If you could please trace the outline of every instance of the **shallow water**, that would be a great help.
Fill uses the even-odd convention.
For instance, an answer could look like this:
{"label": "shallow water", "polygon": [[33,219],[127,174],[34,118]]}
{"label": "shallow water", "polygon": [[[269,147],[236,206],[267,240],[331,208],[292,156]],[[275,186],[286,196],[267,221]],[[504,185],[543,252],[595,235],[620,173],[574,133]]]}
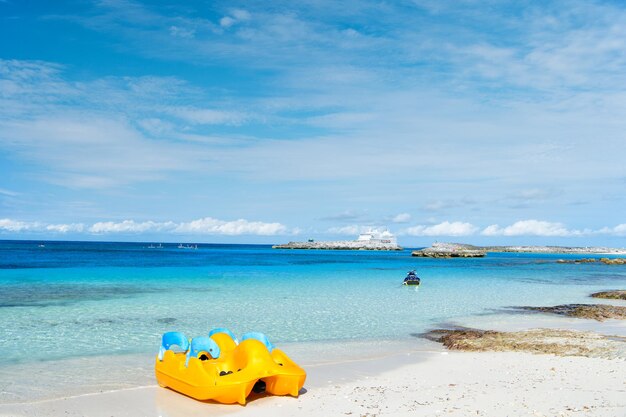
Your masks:
{"label": "shallow water", "polygon": [[[4,242],[0,245],[0,365],[103,355],[156,352],[162,332],[173,330],[183,331],[189,336],[205,335],[212,327],[229,327],[237,334],[252,330],[264,332],[276,343],[406,339],[440,323],[460,321],[495,313],[508,306],[598,302],[587,297],[593,291],[626,287],[626,267],[600,264],[555,264],[557,258],[577,258],[581,255],[509,254],[490,254],[484,259],[427,259],[410,257],[410,252],[328,251],[273,250],[268,246],[246,245],[198,245],[198,249],[178,249],[174,243],[163,249],[150,249],[143,243],[44,242],[46,247],[39,247],[40,242]],[[408,269],[416,269],[423,282],[419,289],[399,285]]]}

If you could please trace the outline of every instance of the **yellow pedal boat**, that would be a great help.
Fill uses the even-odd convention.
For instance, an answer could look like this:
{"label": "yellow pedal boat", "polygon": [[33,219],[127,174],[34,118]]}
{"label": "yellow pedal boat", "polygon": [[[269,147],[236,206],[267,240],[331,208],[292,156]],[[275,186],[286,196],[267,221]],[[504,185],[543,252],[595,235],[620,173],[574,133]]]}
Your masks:
{"label": "yellow pedal boat", "polygon": [[[199,337],[189,340],[180,332],[168,332],[163,335],[161,347],[155,363],[156,378],[160,386],[169,388],[198,400],[211,400],[223,403],[238,403],[244,405],[248,396],[253,390],[276,395],[289,395],[297,397],[305,382],[306,372],[289,358],[286,354],[272,345],[264,334],[258,333],[248,333],[243,336],[241,343],[228,329],[213,329],[207,337]],[[178,351],[171,350],[173,346],[178,346]]]}

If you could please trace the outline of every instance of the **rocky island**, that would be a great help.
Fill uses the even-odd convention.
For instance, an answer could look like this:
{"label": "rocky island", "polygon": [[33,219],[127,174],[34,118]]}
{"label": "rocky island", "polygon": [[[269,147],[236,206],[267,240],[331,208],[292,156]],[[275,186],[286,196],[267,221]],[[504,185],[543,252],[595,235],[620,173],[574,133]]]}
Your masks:
{"label": "rocky island", "polygon": [[462,257],[466,258],[483,257],[486,255],[486,251],[482,248],[471,245],[451,243],[435,243],[429,248],[413,251],[411,256],[422,257],[443,258]]}
{"label": "rocky island", "polygon": [[[483,257],[490,252],[536,253],[575,254],[626,254],[626,249],[621,249],[602,247],[573,247],[551,246],[477,246],[459,243],[444,243],[436,242],[431,247],[414,251],[412,252],[412,256],[423,257],[445,258],[460,257]],[[618,263],[611,260],[610,263]]]}
{"label": "rocky island", "polygon": [[302,249],[325,250],[371,250],[400,251],[404,249],[397,244],[395,236],[388,231],[381,232],[371,229],[367,232],[361,233],[356,240],[334,241],[318,241],[311,240],[304,242],[290,242],[286,244],[275,245],[271,248],[278,249]]}

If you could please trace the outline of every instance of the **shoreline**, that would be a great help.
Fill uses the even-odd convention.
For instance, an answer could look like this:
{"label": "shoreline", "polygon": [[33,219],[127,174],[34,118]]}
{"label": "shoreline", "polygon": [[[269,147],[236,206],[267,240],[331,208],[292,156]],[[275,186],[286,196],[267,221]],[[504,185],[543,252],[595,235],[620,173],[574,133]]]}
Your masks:
{"label": "shoreline", "polygon": [[[144,373],[144,382],[109,388],[92,386],[92,391],[72,394],[61,390],[53,397],[22,401],[4,401],[0,405],[0,416],[74,416],[115,417],[134,416],[191,417],[205,415],[253,415],[263,417],[280,415],[318,416],[321,409],[325,415],[348,415],[353,412],[358,415],[436,415],[437,410],[459,416],[473,407],[487,413],[478,415],[498,415],[495,403],[490,414],[485,403],[471,402],[457,408],[441,398],[449,398],[450,391],[462,392],[459,400],[475,394],[472,386],[478,381],[488,381],[497,393],[510,395],[507,384],[525,382],[512,392],[519,395],[535,388],[528,378],[528,373],[535,373],[534,379],[543,378],[551,390],[561,396],[562,402],[536,402],[524,396],[529,408],[540,410],[546,405],[550,405],[543,415],[557,415],[548,411],[556,408],[567,411],[567,407],[593,407],[596,413],[583,415],[613,415],[614,408],[606,407],[607,402],[626,409],[626,402],[619,402],[614,380],[616,371],[626,374],[625,357],[614,359],[568,357],[520,352],[472,352],[448,351],[441,344],[416,337],[404,339],[365,341],[337,341],[290,343],[280,345],[294,360],[304,366],[308,374],[303,394],[297,399],[289,397],[265,397],[251,400],[246,407],[199,402],[169,390],[158,387],[153,376],[153,355],[121,355],[126,361],[114,356],[65,360],[63,364],[70,367],[73,362],[91,364],[94,368],[85,373],[93,372],[107,360],[115,361],[123,368],[134,362],[136,368],[121,369],[128,374]],[[626,336],[626,323],[614,319],[600,324],[591,320],[554,317],[547,314],[494,314],[489,316],[460,318],[441,326],[465,325],[506,330],[534,327],[563,328]],[[594,386],[601,395],[601,402],[586,398],[587,403],[572,406],[578,399],[573,391],[564,396],[559,383],[565,376],[582,387],[586,380],[579,370],[582,366],[599,376]],[[493,380],[488,370],[506,369],[512,380]],[[371,408],[378,403],[395,408],[395,412]],[[441,374],[441,383],[433,388],[432,379]],[[119,377],[112,368],[107,375],[114,379]],[[53,370],[61,361],[51,361],[49,370]],[[35,368],[35,373],[41,379],[45,372]],[[418,400],[403,394],[403,389],[413,394]],[[564,374],[551,372],[556,367],[563,370]],[[515,415],[516,408],[509,408],[509,415]],[[356,399],[351,402],[343,402],[344,397]],[[141,367],[136,362],[140,358],[145,362]],[[32,364],[22,364],[25,369],[32,368]],[[463,391],[446,384],[463,387]],[[378,398],[376,404],[370,398]]]}
{"label": "shoreline", "polygon": [[376,243],[353,241],[325,241],[321,242],[289,242],[285,244],[272,245],[272,249],[300,250],[331,250],[354,251],[403,251],[404,248],[396,244]]}
{"label": "shoreline", "polygon": [[[156,353],[133,353],[125,354],[67,358],[47,361],[25,362],[0,366],[0,411],[4,405],[12,404],[16,405],[59,400],[90,395],[134,389],[143,386],[157,386],[154,374],[154,360]],[[395,355],[399,352],[427,352],[433,350],[444,350],[441,346],[433,342],[408,336],[402,339],[338,340],[282,343],[278,344],[294,361],[307,369],[310,367],[331,366],[336,364],[375,360]],[[32,379],[28,374],[38,375],[38,383],[36,389],[30,385]],[[106,375],[98,374],[104,363],[108,363]]]}
{"label": "shoreline", "polygon": [[564,357],[515,352],[493,352],[487,353],[433,351],[429,352],[402,353],[389,357],[309,366],[307,384],[299,397],[254,397],[246,406],[217,404],[200,402],[154,385],[28,403],[0,405],[0,417],[30,416],[47,417],[56,416],[127,417],[134,416],[191,417],[211,415],[256,416],[262,417],[298,415],[306,416],[333,415],[421,416],[444,415],[460,416],[475,415],[532,415],[541,416],[564,415],[576,411],[584,413],[576,415],[615,416],[617,411],[626,409],[622,377],[626,372],[626,361],[594,358]]}
{"label": "shoreline", "polygon": [[435,242],[429,247],[412,251],[411,256],[416,257],[445,258],[461,257],[466,258],[478,258],[486,256],[489,253],[520,253],[543,254],[561,254],[566,255],[570,254],[587,255],[626,255],[626,248],[590,247],[545,246],[540,245],[536,246],[478,246],[460,243],[455,243]]}

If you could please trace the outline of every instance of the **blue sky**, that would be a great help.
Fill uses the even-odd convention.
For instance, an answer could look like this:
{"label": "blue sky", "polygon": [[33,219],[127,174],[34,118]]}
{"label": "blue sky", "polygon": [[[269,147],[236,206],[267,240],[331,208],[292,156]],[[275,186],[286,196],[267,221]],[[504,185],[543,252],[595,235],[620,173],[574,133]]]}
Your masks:
{"label": "blue sky", "polygon": [[620,2],[363,1],[241,2],[147,2],[114,0],[59,2],[0,0],[0,238],[196,241],[201,242],[278,242],[308,238],[329,239],[351,238],[364,227],[390,228],[406,246],[449,240],[479,243],[603,244],[626,247],[626,7]]}

